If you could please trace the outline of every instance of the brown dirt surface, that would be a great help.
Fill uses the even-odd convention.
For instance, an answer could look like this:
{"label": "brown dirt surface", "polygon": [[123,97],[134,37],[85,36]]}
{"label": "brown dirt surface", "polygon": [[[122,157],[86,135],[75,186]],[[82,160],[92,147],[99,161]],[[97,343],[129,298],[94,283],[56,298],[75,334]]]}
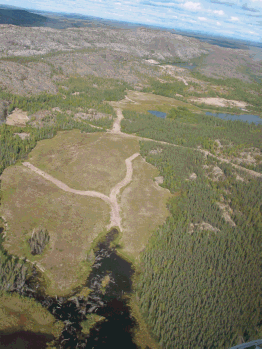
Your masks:
{"label": "brown dirt surface", "polygon": [[[98,198],[86,197],[63,191],[53,184],[24,166],[10,166],[2,173],[2,203],[0,211],[8,223],[4,245],[7,251],[22,258],[25,257],[33,262],[36,261],[44,270],[48,280],[47,293],[56,294],[66,294],[76,285],[84,281],[87,275],[88,267],[86,260],[87,253],[93,241],[105,228],[109,222],[110,214],[110,208],[108,204]],[[42,255],[36,256],[31,255],[29,246],[26,242],[31,235],[33,229],[41,225],[46,228],[50,235],[50,241]]]}

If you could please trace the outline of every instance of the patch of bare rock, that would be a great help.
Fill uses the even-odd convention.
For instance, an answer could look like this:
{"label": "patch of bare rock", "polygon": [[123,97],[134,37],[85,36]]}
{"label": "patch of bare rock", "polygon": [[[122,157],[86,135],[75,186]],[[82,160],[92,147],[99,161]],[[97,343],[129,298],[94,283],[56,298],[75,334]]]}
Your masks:
{"label": "patch of bare rock", "polygon": [[15,133],[13,134],[19,136],[22,140],[26,140],[25,139],[30,137],[30,133]]}
{"label": "patch of bare rock", "polygon": [[164,178],[163,180],[163,176],[159,176],[154,178],[156,183],[159,185],[159,184],[163,184]]}
{"label": "patch of bare rock", "polygon": [[232,219],[230,215],[230,214],[234,213],[233,212],[229,205],[219,202],[217,202],[218,207],[221,209],[223,218],[224,218],[226,222],[227,222],[232,226],[236,226],[235,222]]}
{"label": "patch of bare rock", "polygon": [[190,98],[189,101],[190,101],[198,103],[202,103],[210,105],[212,105],[220,107],[235,107],[244,108],[248,105],[246,102],[233,100],[229,100],[222,98],[210,97],[206,97],[208,98]]}
{"label": "patch of bare rock", "polygon": [[220,231],[219,229],[214,227],[210,224],[206,222],[203,221],[202,223],[194,223],[196,224],[190,223],[189,226],[188,233],[191,234],[193,234],[196,230],[205,231],[211,231],[216,233],[216,232]]}
{"label": "patch of bare rock", "polygon": [[89,109],[88,112],[89,113],[79,112],[74,115],[74,119],[91,120],[97,120],[103,118],[107,118],[112,119],[112,116],[108,114],[100,113],[102,112],[97,112],[97,111],[93,109]]}
{"label": "patch of bare rock", "polygon": [[7,116],[6,123],[7,125],[16,126],[26,126],[26,124],[29,120],[29,118],[27,114],[28,113],[21,110],[22,109],[15,108],[15,109],[12,113]]}
{"label": "patch of bare rock", "polygon": [[207,170],[208,170],[207,175],[211,180],[215,181],[219,181],[219,180],[224,178],[224,172],[217,166],[215,166],[203,165],[203,168]]}
{"label": "patch of bare rock", "polygon": [[154,149],[149,152],[149,154],[154,155],[160,154],[162,151],[162,149],[160,148],[156,148],[158,149]]}

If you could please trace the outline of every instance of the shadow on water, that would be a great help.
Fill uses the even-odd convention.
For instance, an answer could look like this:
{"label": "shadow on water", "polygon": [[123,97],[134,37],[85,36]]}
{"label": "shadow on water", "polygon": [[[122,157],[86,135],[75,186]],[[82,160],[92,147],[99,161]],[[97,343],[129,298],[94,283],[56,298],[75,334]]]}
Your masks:
{"label": "shadow on water", "polygon": [[[116,254],[115,248],[110,246],[118,234],[117,229],[112,229],[106,236],[104,240],[97,245],[95,253],[95,261],[91,272],[84,287],[88,287],[91,291],[88,298],[80,296],[76,293],[70,297],[50,297],[45,295],[37,280],[37,275],[33,276],[28,282],[27,288],[22,293],[24,296],[33,297],[52,313],[56,319],[64,321],[64,328],[60,338],[56,341],[55,346],[62,349],[85,348],[121,348],[132,349],[137,347],[132,340],[132,334],[136,324],[134,320],[131,316],[126,296],[131,292],[132,286],[131,277],[134,271],[132,269],[131,264],[124,260]],[[90,330],[89,335],[83,333],[82,329],[81,322],[89,318],[91,314],[96,314],[105,318],[103,322],[98,323]],[[24,341],[29,341],[29,349],[35,342],[35,336],[29,337]],[[34,348],[39,349],[43,347],[34,344]],[[17,336],[20,332],[12,333],[13,337]]]}
{"label": "shadow on water", "polygon": [[[113,229],[106,239],[106,240],[98,245],[98,249],[96,253],[96,262],[94,265],[88,281],[88,287],[93,290],[91,294],[98,298],[94,303],[94,307],[99,306],[93,310],[98,315],[104,316],[106,320],[97,326],[90,332],[90,336],[88,340],[88,347],[93,348],[130,348],[138,348],[132,341],[132,330],[136,324],[131,317],[129,308],[126,301],[123,296],[131,292],[131,278],[133,271],[130,264],[126,261],[120,258],[110,246],[110,244],[114,239],[117,231]],[[104,290],[100,286],[107,277],[107,284]]]}

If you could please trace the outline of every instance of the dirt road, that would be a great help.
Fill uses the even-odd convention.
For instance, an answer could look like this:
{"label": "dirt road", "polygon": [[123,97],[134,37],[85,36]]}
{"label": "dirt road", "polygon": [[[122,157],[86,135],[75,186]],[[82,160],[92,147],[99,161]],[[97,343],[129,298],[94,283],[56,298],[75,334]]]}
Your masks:
{"label": "dirt road", "polygon": [[125,160],[127,170],[125,178],[114,187],[111,191],[109,197],[99,192],[93,191],[83,191],[74,189],[69,187],[64,183],[43,171],[28,162],[25,162],[22,164],[47,180],[51,182],[64,191],[79,195],[94,197],[99,198],[103,200],[111,206],[110,223],[108,229],[114,226],[118,226],[121,231],[122,229],[121,225],[120,208],[117,199],[117,195],[119,194],[120,190],[131,182],[133,173],[132,161],[141,154],[136,153],[131,156]]}
{"label": "dirt road", "polygon": [[117,117],[114,121],[114,123],[111,131],[109,132],[114,133],[122,133],[121,130],[121,121],[124,117],[123,118],[122,110],[119,108],[114,109],[116,110]]}
{"label": "dirt road", "polygon": [[[113,132],[114,126],[117,131],[118,134],[124,135],[127,137],[134,137],[140,140],[143,140],[155,142],[166,145],[171,145],[175,147],[180,147],[193,150],[198,151],[204,154],[205,155],[209,155],[222,162],[224,162],[230,164],[234,167],[249,174],[254,177],[261,178],[262,178],[262,174],[258,172],[251,170],[248,169],[239,165],[235,164],[228,160],[220,157],[218,157],[210,153],[209,151],[201,149],[191,148],[166,142],[164,141],[160,141],[143,137],[138,136],[121,132],[121,121],[124,117],[123,118],[122,110],[119,108],[116,109],[117,115],[118,116],[115,122],[113,128],[111,132]],[[116,127],[115,125],[116,122]]]}

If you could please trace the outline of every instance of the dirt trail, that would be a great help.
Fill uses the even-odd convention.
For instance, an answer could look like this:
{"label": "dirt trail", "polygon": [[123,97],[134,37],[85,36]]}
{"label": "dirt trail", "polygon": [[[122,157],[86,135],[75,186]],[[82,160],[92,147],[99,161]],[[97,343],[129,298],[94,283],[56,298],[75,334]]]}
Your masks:
{"label": "dirt trail", "polygon": [[136,153],[131,156],[125,160],[127,170],[125,178],[114,187],[111,191],[109,197],[99,192],[93,191],[83,191],[74,189],[69,187],[64,183],[43,171],[28,162],[25,162],[22,164],[47,180],[51,181],[51,182],[64,191],[79,195],[95,197],[99,198],[103,200],[111,206],[110,223],[107,228],[109,229],[114,226],[118,226],[121,231],[122,229],[121,224],[120,209],[119,205],[117,201],[117,196],[122,188],[131,182],[133,172],[132,161],[141,154]]}
{"label": "dirt trail", "polygon": [[[121,132],[121,121],[124,117],[123,116],[122,111],[120,108],[116,109],[117,115],[118,117],[115,122],[117,122],[118,131],[117,133],[127,137],[134,137],[140,140],[152,141],[158,143],[167,145],[171,145],[175,147],[181,147],[187,149],[189,149],[201,152],[205,155],[207,155],[211,156],[220,161],[223,162],[230,164],[234,167],[238,169],[248,173],[252,176],[259,178],[262,178],[262,174],[258,172],[251,170],[248,169],[239,165],[235,164],[228,160],[214,155],[208,151],[207,150],[192,148],[187,147],[170,143],[164,141],[160,141],[148,138],[138,136]],[[114,132],[113,130],[110,132]]]}
{"label": "dirt trail", "polygon": [[123,118],[122,110],[119,108],[114,109],[116,110],[117,117],[114,121],[114,123],[111,131],[109,132],[114,133],[122,133],[121,130],[121,121],[124,117]]}

